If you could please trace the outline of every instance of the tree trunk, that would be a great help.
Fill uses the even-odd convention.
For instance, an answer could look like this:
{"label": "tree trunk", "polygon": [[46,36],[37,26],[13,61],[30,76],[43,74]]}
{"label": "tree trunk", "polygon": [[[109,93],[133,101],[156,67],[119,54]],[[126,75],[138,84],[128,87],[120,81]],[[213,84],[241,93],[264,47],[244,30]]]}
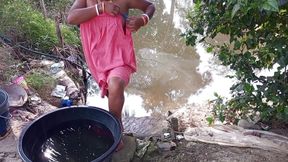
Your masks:
{"label": "tree trunk", "polygon": [[40,6],[41,6],[44,18],[46,19],[47,15],[47,12],[44,0],[40,0]]}
{"label": "tree trunk", "polygon": [[60,16],[55,16],[55,21],[56,29],[56,33],[58,38],[59,44],[63,49],[64,46],[64,41],[61,30],[60,25]]}

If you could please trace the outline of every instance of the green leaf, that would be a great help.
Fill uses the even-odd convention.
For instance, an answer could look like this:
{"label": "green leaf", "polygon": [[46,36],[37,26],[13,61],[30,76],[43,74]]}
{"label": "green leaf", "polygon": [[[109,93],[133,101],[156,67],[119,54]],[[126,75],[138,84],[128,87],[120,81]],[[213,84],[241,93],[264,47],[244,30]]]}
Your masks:
{"label": "green leaf", "polygon": [[234,5],[232,11],[231,17],[232,19],[240,8],[240,4],[238,3]]}
{"label": "green leaf", "polygon": [[285,117],[287,117],[288,119],[288,107],[285,107],[284,110]]}
{"label": "green leaf", "polygon": [[214,118],[210,116],[211,117],[207,117],[206,120],[207,121],[209,126],[211,126],[213,124],[214,120]]}
{"label": "green leaf", "polygon": [[251,85],[247,83],[246,84],[245,82],[244,87],[245,92],[250,93],[252,93],[254,91],[254,87]]}
{"label": "green leaf", "polygon": [[[287,24],[288,11],[286,5],[280,6],[279,0],[232,0],[222,1],[218,0],[198,1],[198,7],[192,11],[189,20],[191,33],[187,33],[186,40],[192,44],[196,40],[190,36],[197,36],[202,33],[204,29],[204,42],[209,44],[210,40],[221,34],[227,35],[224,41],[215,42],[213,52],[218,58],[222,65],[227,66],[236,72],[232,75],[238,80],[230,89],[233,98],[225,100],[216,94],[213,101],[213,116],[215,120],[219,118],[222,121],[227,121],[235,123],[236,119],[259,112],[263,120],[279,119],[288,121],[287,95],[288,91],[287,76],[288,57],[287,52],[288,49],[287,44],[288,33],[286,28]],[[276,62],[279,66],[272,76],[258,76],[258,71],[272,69]]]}
{"label": "green leaf", "polygon": [[263,4],[262,9],[264,9],[270,11],[275,11],[275,12],[279,11],[278,2],[277,0],[268,0],[264,3]]}
{"label": "green leaf", "polygon": [[213,47],[209,46],[211,47],[207,47],[206,51],[209,53],[211,53],[213,51]]}
{"label": "green leaf", "polygon": [[235,40],[234,47],[235,50],[239,50],[241,46],[241,45],[240,41],[237,40],[236,42]]}
{"label": "green leaf", "polygon": [[222,111],[221,113],[220,111],[219,116],[219,120],[223,123],[225,121],[225,117]]}

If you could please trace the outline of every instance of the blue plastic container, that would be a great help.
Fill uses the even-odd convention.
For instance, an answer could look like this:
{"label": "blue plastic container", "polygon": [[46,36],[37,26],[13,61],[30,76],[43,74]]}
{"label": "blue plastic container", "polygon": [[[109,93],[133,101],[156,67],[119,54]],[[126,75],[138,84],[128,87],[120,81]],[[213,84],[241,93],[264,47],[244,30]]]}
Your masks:
{"label": "blue plastic container", "polygon": [[0,136],[1,136],[5,135],[10,127],[9,113],[9,109],[8,96],[7,92],[1,89],[0,90]]}
{"label": "blue plastic container", "polygon": [[73,101],[70,99],[62,99],[60,103],[60,107],[69,107],[73,105]]}
{"label": "blue plastic container", "polygon": [[35,148],[38,144],[36,143],[43,139],[43,135],[47,135],[52,130],[56,127],[60,125],[71,121],[88,120],[97,123],[99,123],[105,127],[109,130],[111,135],[111,139],[113,142],[111,146],[105,152],[91,162],[110,162],[112,155],[116,149],[121,139],[121,130],[120,123],[112,114],[107,111],[100,108],[94,107],[82,107],[67,107],[59,109],[44,115],[40,117],[34,121],[23,130],[20,136],[18,146],[18,152],[23,162],[33,162],[33,156],[37,155],[37,152]]}

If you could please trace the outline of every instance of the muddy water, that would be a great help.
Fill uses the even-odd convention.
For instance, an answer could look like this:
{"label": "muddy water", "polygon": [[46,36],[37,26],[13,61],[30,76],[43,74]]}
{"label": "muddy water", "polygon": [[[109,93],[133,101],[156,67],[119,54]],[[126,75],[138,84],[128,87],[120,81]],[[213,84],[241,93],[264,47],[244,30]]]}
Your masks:
{"label": "muddy water", "polygon": [[[211,83],[211,73],[209,69],[203,70],[207,67],[202,67],[202,71],[198,68],[201,67],[200,63],[205,61],[213,59],[199,54],[199,50],[205,53],[204,49],[200,44],[197,48],[187,47],[183,38],[179,35],[186,30],[185,29],[187,25],[186,18],[187,9],[192,6],[192,0],[152,0],[156,7],[155,15],[148,25],[140,29],[137,33],[133,34],[135,49],[137,57],[137,71],[133,76],[127,89],[125,94],[126,98],[124,108],[125,115],[134,116],[144,116],[156,114],[166,114],[168,110],[171,110],[183,107],[189,103],[189,100],[195,100],[195,96],[201,90]],[[107,109],[107,99],[99,99],[98,90],[96,90],[93,95],[89,96],[88,103],[89,104]],[[136,14],[133,11],[129,14]]]}
{"label": "muddy water", "polygon": [[190,1],[180,0],[182,1],[170,0],[162,0],[154,2],[157,8],[154,18],[150,22],[148,26],[143,28],[140,32],[134,35],[135,44],[138,62],[138,71],[133,77],[132,81],[128,90],[131,93],[140,94],[144,101],[144,108],[159,112],[163,112],[180,107],[186,103],[189,96],[205,85],[205,81],[203,81],[202,76],[198,73],[196,69],[199,64],[199,57],[195,50],[191,47],[186,47],[184,40],[180,35],[182,31],[178,28],[185,23],[183,22],[186,15],[186,7],[192,5]]}

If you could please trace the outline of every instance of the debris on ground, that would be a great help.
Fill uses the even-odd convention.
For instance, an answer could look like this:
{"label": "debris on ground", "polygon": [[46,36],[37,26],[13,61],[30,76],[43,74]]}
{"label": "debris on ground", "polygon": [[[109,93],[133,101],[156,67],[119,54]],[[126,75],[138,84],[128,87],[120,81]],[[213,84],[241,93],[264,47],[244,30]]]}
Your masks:
{"label": "debris on ground", "polygon": [[10,107],[21,107],[26,103],[28,99],[28,95],[25,89],[19,85],[17,84],[12,84],[4,86],[3,87],[2,89],[6,91],[9,97],[8,96],[8,100]]}

